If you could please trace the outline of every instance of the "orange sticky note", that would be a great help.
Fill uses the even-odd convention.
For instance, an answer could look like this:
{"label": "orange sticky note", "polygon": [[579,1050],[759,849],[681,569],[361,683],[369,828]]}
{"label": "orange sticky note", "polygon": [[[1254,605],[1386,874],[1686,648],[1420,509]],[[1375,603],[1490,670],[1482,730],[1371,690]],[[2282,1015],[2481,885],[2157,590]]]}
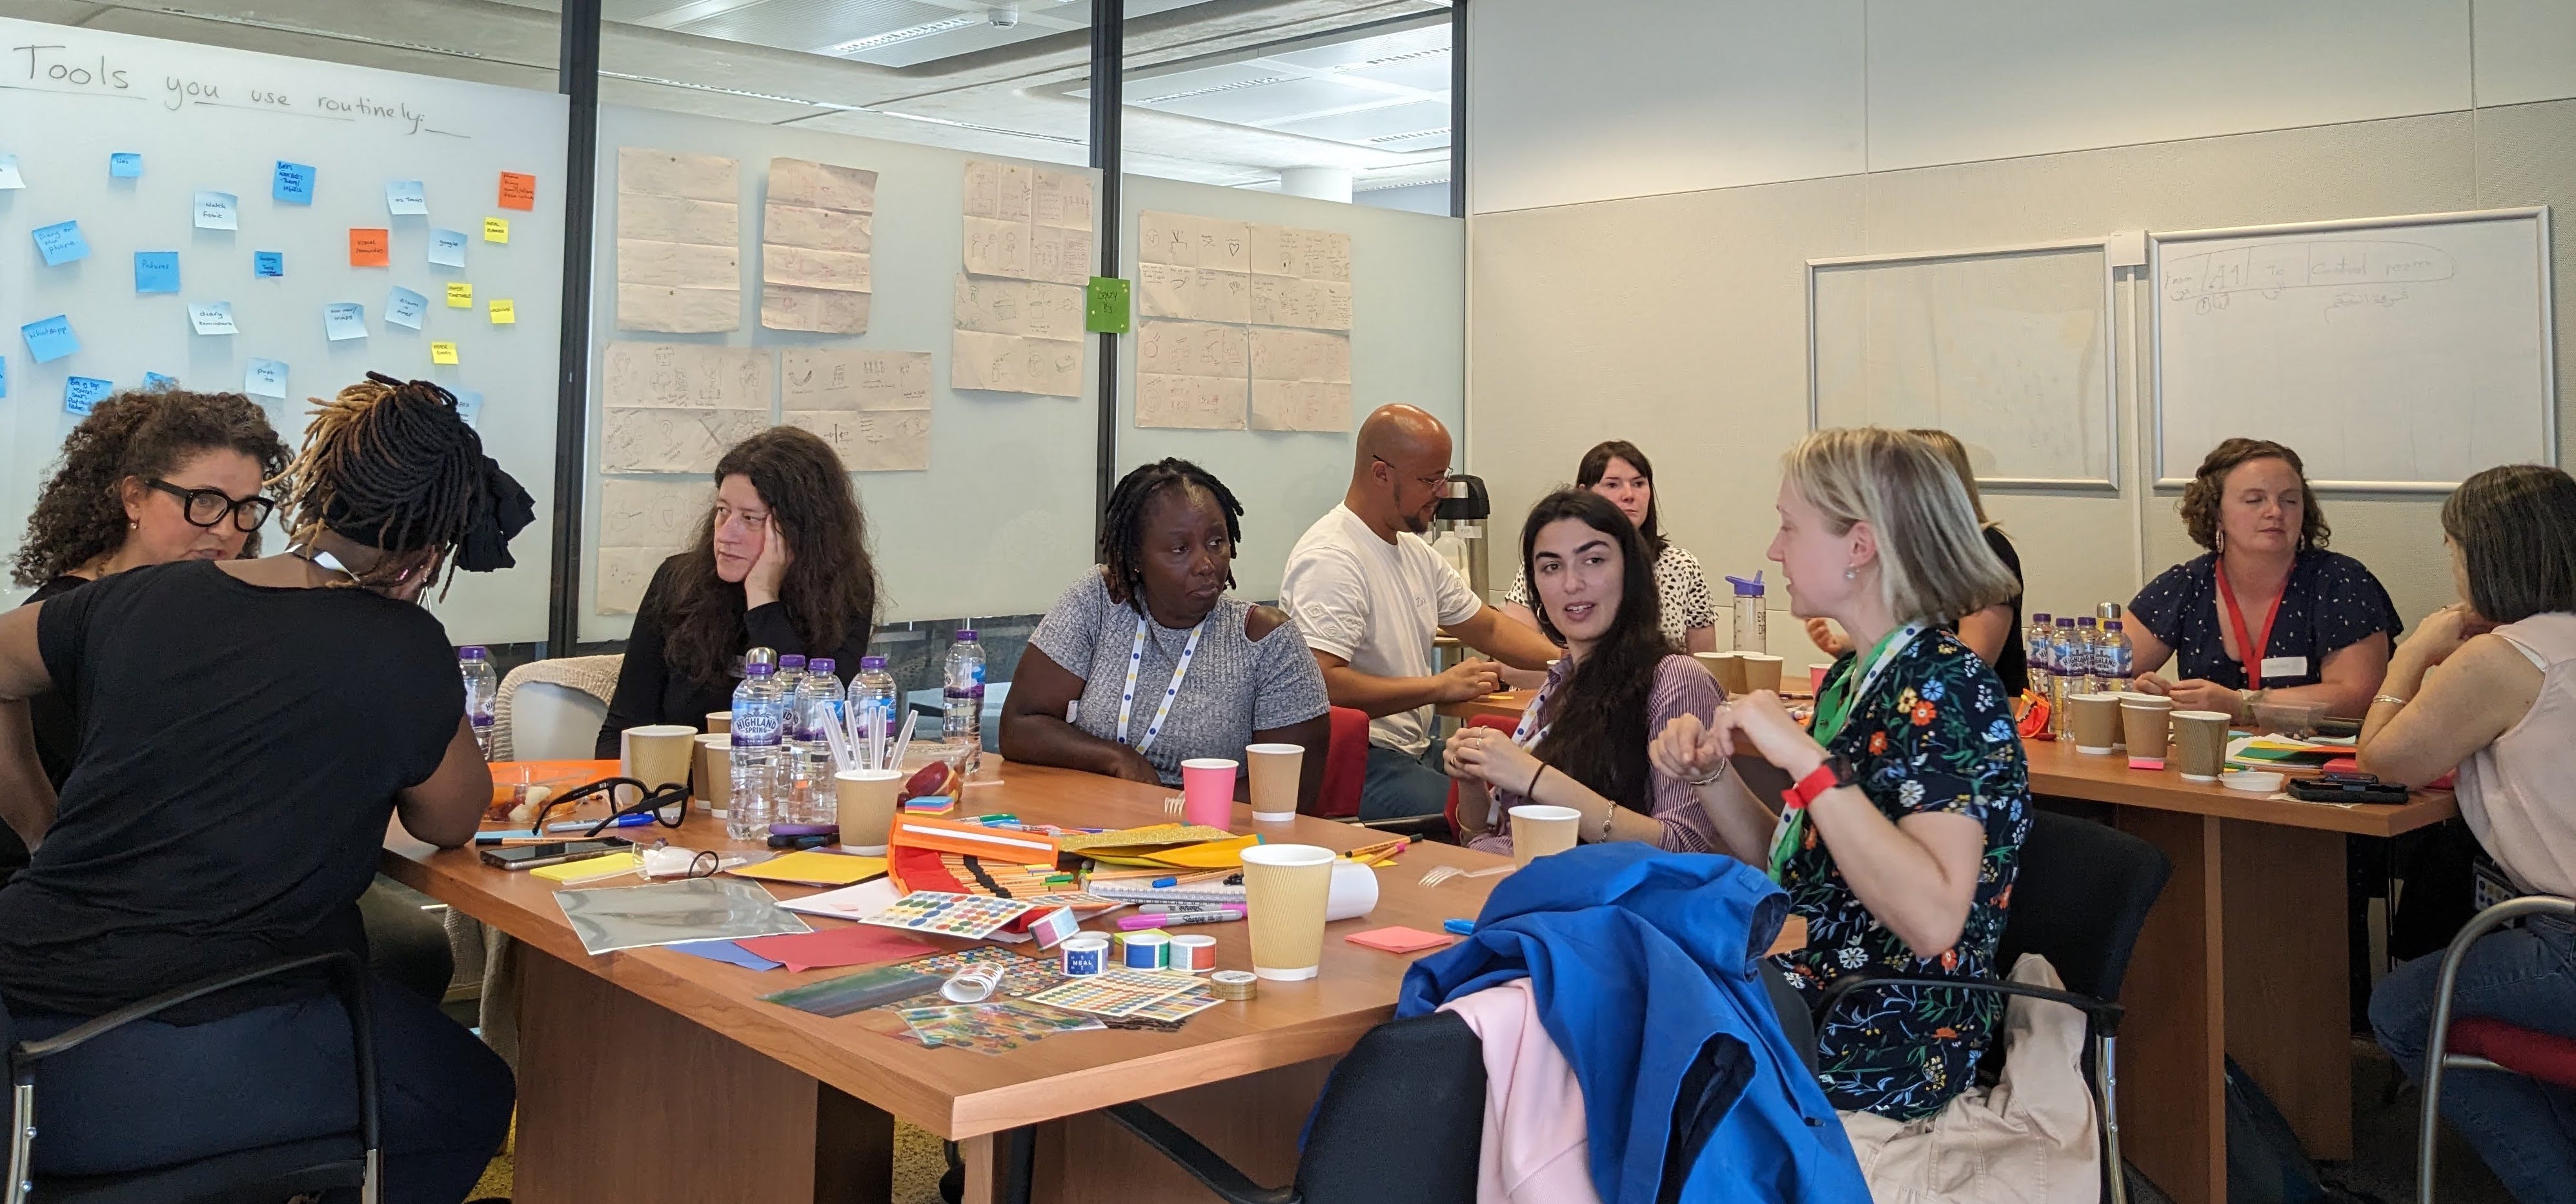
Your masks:
{"label": "orange sticky note", "polygon": [[451,308],[471,308],[473,301],[473,287],[470,282],[449,282],[446,286],[446,305]]}
{"label": "orange sticky note", "polygon": [[502,172],[499,178],[499,192],[498,203],[501,208],[519,210],[532,210],[535,198],[536,178],[533,174]]}
{"label": "orange sticky note", "polygon": [[485,242],[505,244],[510,241],[510,222],[506,219],[488,215],[483,224],[483,234]]}
{"label": "orange sticky note", "polygon": [[1394,926],[1347,935],[1345,939],[1350,942],[1392,953],[1402,954],[1446,946],[1452,943],[1452,938],[1446,935],[1431,933],[1402,926]]}
{"label": "orange sticky note", "polygon": [[431,347],[433,363],[440,365],[459,365],[457,346],[454,342],[432,342]]}
{"label": "orange sticky note", "polygon": [[489,302],[488,311],[490,323],[496,325],[515,325],[515,312],[514,301],[510,299],[494,299]]}
{"label": "orange sticky note", "polygon": [[349,233],[349,251],[351,267],[377,267],[390,266],[389,230],[382,228],[350,228]]}

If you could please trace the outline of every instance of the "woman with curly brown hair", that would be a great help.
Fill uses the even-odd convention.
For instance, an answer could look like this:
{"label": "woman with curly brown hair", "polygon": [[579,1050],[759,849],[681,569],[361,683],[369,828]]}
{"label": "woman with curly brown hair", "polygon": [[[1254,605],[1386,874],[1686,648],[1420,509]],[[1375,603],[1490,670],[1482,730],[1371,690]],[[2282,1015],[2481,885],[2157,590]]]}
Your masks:
{"label": "woman with curly brown hair", "polygon": [[[2325,550],[2332,533],[2308,486],[2298,453],[2272,441],[2231,437],[2207,455],[2179,504],[2188,532],[2209,553],[2163,572],[2135,596],[2123,623],[2134,644],[2138,689],[2171,697],[2178,709],[2217,711],[2250,721],[2257,701],[2320,704],[2331,715],[2361,716],[2380,686],[2401,621],[2385,588],[2358,559]],[[2179,659],[2171,677],[2158,672],[2170,657]]]}
{"label": "woman with curly brown hair", "polygon": [[692,547],[661,564],[640,603],[597,748],[600,757],[618,757],[620,732],[650,723],[703,727],[706,714],[728,710],[742,654],[761,646],[785,655],[829,656],[843,681],[855,674],[873,631],[878,580],[866,546],[864,518],[850,479],[829,443],[797,427],[776,427],[745,439],[726,452],[715,469],[716,495]]}

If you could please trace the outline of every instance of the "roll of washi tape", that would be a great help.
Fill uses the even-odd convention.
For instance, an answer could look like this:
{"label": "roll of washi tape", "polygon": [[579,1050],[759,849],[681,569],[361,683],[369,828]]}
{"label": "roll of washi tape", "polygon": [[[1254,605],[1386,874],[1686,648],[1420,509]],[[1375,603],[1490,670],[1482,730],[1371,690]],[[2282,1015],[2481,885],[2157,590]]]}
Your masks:
{"label": "roll of washi tape", "polygon": [[968,966],[954,973],[941,986],[942,997],[954,1003],[978,1003],[990,998],[1002,978],[1001,967],[989,963]]}
{"label": "roll of washi tape", "polygon": [[1251,972],[1236,970],[1218,970],[1210,975],[1210,992],[1220,1000],[1240,1001],[1253,999],[1257,993],[1258,977]]}
{"label": "roll of washi tape", "polygon": [[1069,977],[1089,977],[1103,974],[1109,960],[1109,938],[1096,934],[1080,933],[1065,940],[1061,946],[1063,973]]}
{"label": "roll of washi tape", "polygon": [[1170,953],[1170,968],[1196,974],[1209,972],[1215,969],[1215,938],[1203,935],[1174,935],[1169,939]]}
{"label": "roll of washi tape", "polygon": [[1027,922],[1026,929],[1034,938],[1039,950],[1053,949],[1078,931],[1078,921],[1070,907],[1059,907],[1033,915]]}
{"label": "roll of washi tape", "polygon": [[1157,971],[1169,968],[1171,964],[1171,937],[1158,932],[1128,933],[1124,941],[1122,965],[1134,970]]}

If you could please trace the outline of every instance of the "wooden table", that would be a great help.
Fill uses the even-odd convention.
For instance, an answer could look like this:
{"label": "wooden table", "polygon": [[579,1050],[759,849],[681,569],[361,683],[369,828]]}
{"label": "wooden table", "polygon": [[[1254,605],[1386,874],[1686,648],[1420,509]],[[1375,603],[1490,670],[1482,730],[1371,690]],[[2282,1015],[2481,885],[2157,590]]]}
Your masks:
{"label": "wooden table", "polygon": [[[2025,742],[2034,796],[2106,805],[2113,825],[2156,844],[2173,861],[2173,875],[2138,940],[2124,988],[2117,1099],[2124,1154],[2180,1204],[2218,1204],[2226,1199],[2223,1062],[2231,1052],[2282,1110],[2311,1157],[2340,1161],[2353,1155],[2345,857],[2346,835],[2391,837],[2449,819],[2458,813],[2448,792],[2418,792],[2405,804],[2343,807],[2280,800],[2182,780],[2177,770],[2132,771],[2123,756],[2078,754],[2067,740]],[[1445,715],[1520,717],[1532,692],[1513,691],[1439,708]]]}
{"label": "wooden table", "polygon": [[[382,858],[387,873],[522,942],[517,1198],[525,1204],[723,1200],[749,1202],[887,1200],[894,1116],[965,1145],[971,1201],[1001,1197],[1011,1156],[1034,1159],[1035,1200],[1068,1203],[1213,1198],[1094,1110],[1143,1099],[1265,1183],[1286,1183],[1294,1170],[1297,1134],[1333,1060],[1391,1013],[1401,977],[1414,961],[1344,942],[1345,933],[1396,924],[1438,932],[1444,918],[1476,916],[1494,879],[1455,879],[1431,889],[1418,883],[1432,865],[1488,868],[1503,859],[1444,845],[1418,845],[1379,872],[1380,903],[1368,916],[1328,926],[1320,977],[1303,983],[1263,982],[1256,1001],[1217,1004],[1174,1033],[1112,1031],[1065,1034],[997,1055],[921,1047],[883,1035],[884,1013],[828,1019],[757,1001],[755,996],[853,971],[757,972],[659,948],[587,956],[541,878],[486,868],[471,850],[435,850],[396,831]],[[1167,821],[1164,789],[1068,771],[1011,764],[989,757],[963,808],[1073,826],[1128,826]],[[1254,826],[1239,805],[1235,830],[1344,850],[1375,841],[1376,832],[1318,819]],[[1248,967],[1246,926],[1220,923],[1191,929],[1217,937],[1220,967]],[[731,847],[717,821],[694,814],[672,843],[694,848]],[[784,897],[806,889],[772,885]]]}

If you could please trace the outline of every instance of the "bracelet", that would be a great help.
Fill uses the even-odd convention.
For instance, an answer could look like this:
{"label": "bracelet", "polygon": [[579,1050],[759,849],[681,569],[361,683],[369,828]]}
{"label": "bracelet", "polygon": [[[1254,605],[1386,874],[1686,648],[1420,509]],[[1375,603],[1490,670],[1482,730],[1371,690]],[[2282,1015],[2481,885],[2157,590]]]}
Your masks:
{"label": "bracelet", "polygon": [[2410,702],[2408,698],[2386,694],[2379,694],[2374,697],[2373,704],[2378,705],[2382,704],[2402,706],[2406,705]]}
{"label": "bracelet", "polygon": [[1535,791],[1539,781],[1549,767],[1545,762],[1541,761],[1531,777],[1528,787],[1522,792],[1524,797],[1536,803]]}
{"label": "bracelet", "polygon": [[1704,787],[1715,783],[1724,778],[1731,766],[1729,762],[1721,760],[1717,767],[1704,777],[1686,777],[1682,780],[1693,787]]}

